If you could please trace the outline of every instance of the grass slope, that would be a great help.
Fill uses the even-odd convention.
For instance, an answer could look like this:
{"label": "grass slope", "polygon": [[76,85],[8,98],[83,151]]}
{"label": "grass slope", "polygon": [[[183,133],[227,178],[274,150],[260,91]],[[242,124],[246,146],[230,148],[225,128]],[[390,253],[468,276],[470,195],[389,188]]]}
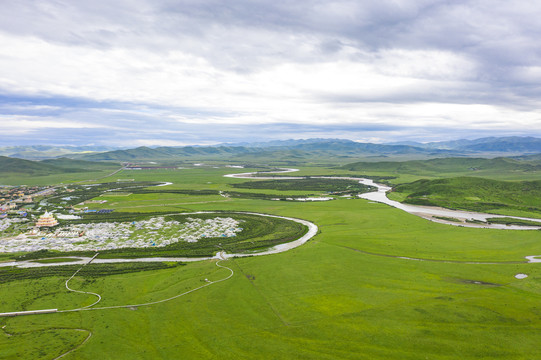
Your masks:
{"label": "grass slope", "polygon": [[61,158],[53,159],[49,159],[40,161],[41,164],[45,164],[59,168],[65,169],[94,170],[106,170],[108,169],[113,170],[119,168],[119,164],[115,163],[96,162],[92,161],[78,160],[63,157]]}
{"label": "grass slope", "polygon": [[538,163],[528,162],[510,158],[495,158],[491,159],[481,158],[452,158],[438,158],[426,160],[394,161],[368,162],[358,162],[342,166],[341,169],[350,171],[354,171],[366,175],[392,175],[397,177],[397,179],[390,181],[395,184],[409,182],[423,178],[435,178],[464,176],[481,177],[510,180],[536,180],[541,179],[541,165]]}
{"label": "grass slope", "polygon": [[508,215],[514,214],[523,215],[527,212],[541,215],[541,181],[532,181],[512,182],[470,177],[460,177],[455,178],[432,180],[420,180],[407,184],[398,185],[394,187],[392,197],[410,204],[439,206],[456,209],[461,209],[482,212],[502,212]]}
{"label": "grass slope", "polygon": [[346,165],[342,168],[352,171],[385,171],[395,173],[401,173],[416,174],[420,175],[436,173],[438,174],[460,172],[470,172],[482,170],[501,171],[536,171],[541,170],[539,166],[534,165],[507,158],[497,158],[493,159],[477,158],[439,158],[427,160],[416,160],[400,162],[387,161],[379,162],[360,162]]}
{"label": "grass slope", "polygon": [[119,165],[86,161],[82,161],[63,158],[38,161],[27,160],[16,158],[0,156],[0,173],[4,176],[20,174],[22,175],[43,176],[58,174],[84,172],[100,170],[111,170],[119,167]]}
{"label": "grass slope", "polygon": [[8,157],[0,156],[0,174],[4,175],[5,174],[14,173],[30,175],[36,176],[40,176],[61,173],[67,170],[48,164],[43,164],[39,162]]}

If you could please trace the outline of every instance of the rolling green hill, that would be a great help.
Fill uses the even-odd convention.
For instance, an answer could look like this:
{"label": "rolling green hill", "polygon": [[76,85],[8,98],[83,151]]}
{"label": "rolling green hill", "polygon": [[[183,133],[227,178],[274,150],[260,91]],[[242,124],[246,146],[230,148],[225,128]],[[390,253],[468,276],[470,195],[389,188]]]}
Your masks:
{"label": "rolling green hill", "polygon": [[83,171],[90,170],[97,170],[114,169],[120,166],[116,163],[97,162],[81,160],[76,160],[63,157],[61,158],[44,160],[40,161],[41,164],[45,164],[59,168],[66,169],[74,170],[75,169]]}
{"label": "rolling green hill", "polygon": [[44,164],[39,162],[8,157],[0,156],[0,174],[13,173],[25,174],[37,176],[48,175],[62,172],[66,172],[65,169],[60,168],[50,164]]}
{"label": "rolling green hill", "polygon": [[531,163],[521,161],[509,158],[496,158],[492,159],[480,158],[438,158],[427,160],[398,161],[372,162],[358,162],[342,166],[344,170],[367,172],[386,172],[396,174],[410,174],[422,176],[446,176],[456,174],[467,174],[473,176],[477,176],[482,175],[487,172],[500,172],[519,171],[523,173],[541,171],[541,166]]}
{"label": "rolling green hill", "polygon": [[484,212],[492,212],[513,215],[524,215],[528,213],[535,213],[539,216],[541,212],[541,181],[522,181],[518,182],[508,181],[502,181],[471,177],[458,177],[445,179],[429,180],[423,179],[407,184],[396,185],[393,190],[392,197],[405,203],[421,205],[430,205],[456,209],[460,209]]}
{"label": "rolling green hill", "polygon": [[65,158],[37,161],[25,160],[23,159],[0,156],[0,175],[6,176],[8,174],[17,174],[37,176],[43,176],[55,174],[85,172],[91,171],[113,169],[118,167],[118,165],[114,164],[101,163],[69,159]]}

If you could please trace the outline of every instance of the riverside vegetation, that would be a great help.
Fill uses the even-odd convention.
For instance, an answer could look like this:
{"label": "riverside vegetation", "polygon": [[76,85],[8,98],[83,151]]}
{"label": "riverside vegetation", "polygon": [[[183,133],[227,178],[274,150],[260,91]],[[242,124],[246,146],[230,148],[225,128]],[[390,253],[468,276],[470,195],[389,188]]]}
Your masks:
{"label": "riverside vegetation", "polygon": [[[124,219],[194,211],[257,212],[306,219],[319,225],[320,233],[305,245],[280,254],[232,259],[225,262],[236,274],[230,279],[165,303],[144,307],[90,311],[9,318],[0,318],[0,354],[7,359],[52,359],[75,348],[65,359],[171,359],[175,358],[230,359],[300,358],[307,359],[469,359],[488,358],[513,359],[538,357],[541,328],[538,305],[541,298],[541,269],[538,264],[526,262],[524,256],[541,254],[539,231],[518,231],[463,228],[431,222],[387,206],[355,198],[336,197],[334,201],[308,203],[266,200],[266,196],[288,196],[328,195],[329,189],[308,190],[301,187],[286,187],[278,180],[270,182],[222,177],[234,170],[218,165],[177,170],[124,171],[100,182],[114,182],[120,177],[143,181],[173,182],[168,186],[137,189],[126,196],[103,195],[98,198],[108,202],[87,204],[90,209],[117,209],[110,215],[91,214],[85,221],[102,221],[109,215]],[[70,283],[71,288],[101,294],[103,306],[140,303],[171,297],[228,275],[211,260],[190,263],[88,264]],[[96,298],[88,294],[68,292],[63,284],[76,269],[70,265],[36,269],[9,269],[1,271],[0,312],[54,308],[68,309],[90,305]],[[390,183],[398,184],[419,180],[425,175],[386,170],[378,169],[325,166],[301,167],[300,175],[387,176]],[[515,196],[509,205],[537,207],[521,196],[520,191],[511,189]],[[540,179],[539,172],[523,170],[514,180],[532,181]],[[445,173],[452,177],[471,171],[456,164]],[[452,197],[457,193],[445,190],[434,190],[430,199]],[[233,191],[265,195],[259,198],[222,196]],[[493,180],[509,180],[510,175],[486,169]],[[462,197],[477,197],[483,201],[485,195],[475,192],[474,187],[461,193]],[[486,201],[509,199],[492,188]],[[394,195],[406,198],[414,189],[397,187]],[[518,213],[536,211],[501,206],[497,209]],[[41,259],[52,254],[13,254]],[[62,182],[81,179],[75,172],[73,177],[65,173]],[[249,183],[259,184],[248,188],[236,185]],[[514,278],[519,273],[528,274],[526,279]],[[469,180],[449,179],[464,184]]]}

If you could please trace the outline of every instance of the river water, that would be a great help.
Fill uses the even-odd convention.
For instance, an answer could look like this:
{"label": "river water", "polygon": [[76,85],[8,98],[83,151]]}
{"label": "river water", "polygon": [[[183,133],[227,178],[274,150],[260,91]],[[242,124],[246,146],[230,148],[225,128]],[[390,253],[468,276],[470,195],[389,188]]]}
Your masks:
{"label": "river water", "polygon": [[[453,210],[435,207],[422,206],[403,204],[388,198],[386,193],[392,189],[386,185],[378,184],[370,179],[350,177],[329,177],[319,177],[320,178],[356,180],[365,185],[376,187],[376,191],[358,195],[362,199],[385,204],[432,221],[456,226],[482,228],[517,230],[536,230],[541,228],[541,219],[528,218]],[[307,226],[309,230],[305,235],[295,241],[275,246],[266,251],[250,254],[228,254],[222,251],[213,257],[191,258],[182,257],[174,258],[147,258],[125,259],[93,259],[93,263],[152,262],[171,261],[175,262],[179,261],[186,262],[216,259],[224,259],[234,257],[258,256],[278,253],[290,250],[303,244],[317,234],[318,227],[314,224],[305,220],[265,214],[248,213],[263,216],[281,218],[294,221]],[[432,216],[450,217],[463,220],[467,219],[484,221],[488,218],[505,217],[540,222],[540,227],[528,226],[509,226],[501,224],[488,224],[458,223],[435,218]],[[51,263],[44,264],[30,261],[8,262],[0,263],[0,267],[15,266],[24,268],[29,267],[37,267],[82,264],[88,263],[91,258],[85,257],[73,257],[73,262]],[[250,179],[277,179],[272,176],[259,176],[260,174],[283,173],[295,172],[299,169],[282,169],[277,171],[257,173],[253,172],[224,175],[224,177]],[[528,256],[529,262],[541,262],[541,256]],[[302,177],[279,177],[279,179],[302,179]],[[170,185],[170,183],[165,183],[160,186]]]}
{"label": "river water", "polygon": [[[385,185],[379,184],[370,179],[353,177],[318,176],[313,178],[338,179],[345,179],[358,181],[362,184],[372,186],[378,189],[374,192],[366,193],[359,195],[359,197],[368,200],[385,204],[407,212],[411,214],[419,216],[431,221],[456,226],[479,228],[501,229],[512,230],[536,230],[541,228],[541,223],[541,219],[499,215],[455,210],[436,207],[412,205],[405,204],[389,199],[387,194],[392,188]],[[492,224],[458,223],[441,219],[434,218],[434,216],[443,217],[449,217],[464,220],[476,220],[486,222],[486,218],[511,218],[539,222],[540,226],[521,226],[498,224]],[[224,175],[227,177],[249,179],[277,179],[276,177],[260,175],[264,174],[279,173],[289,173],[299,171],[298,169],[293,169],[287,168],[274,171],[256,173],[252,172],[237,174],[232,174]],[[302,179],[302,177],[279,177],[278,179]]]}
{"label": "river water", "polygon": [[[498,229],[519,230],[532,230],[541,229],[541,219],[499,215],[456,210],[434,207],[413,205],[405,204],[392,200],[387,197],[387,192],[391,190],[390,187],[376,183],[370,179],[359,179],[360,183],[371,186],[377,187],[377,191],[359,195],[360,198],[376,202],[383,203],[407,212],[414,215],[420,216],[432,221],[458,226],[469,227]],[[457,223],[440,219],[433,218],[433,216],[450,217],[465,220],[465,219],[472,220],[486,221],[489,218],[511,218],[539,222],[540,226],[519,226],[499,224],[493,224]]]}

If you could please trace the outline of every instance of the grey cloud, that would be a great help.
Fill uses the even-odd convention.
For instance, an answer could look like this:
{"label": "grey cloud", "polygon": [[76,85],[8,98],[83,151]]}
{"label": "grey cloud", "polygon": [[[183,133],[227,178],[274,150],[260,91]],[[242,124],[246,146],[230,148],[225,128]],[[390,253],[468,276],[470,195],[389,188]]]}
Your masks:
{"label": "grey cloud", "polygon": [[[389,49],[441,51],[459,55],[475,64],[471,72],[460,78],[426,75],[427,84],[424,88],[407,87],[398,91],[372,95],[349,93],[307,93],[314,102],[327,102],[339,106],[344,103],[417,103],[424,102],[470,104],[497,104],[512,108],[538,110],[541,97],[541,75],[529,75],[528,69],[541,65],[541,23],[538,18],[541,7],[537,2],[513,2],[498,0],[463,1],[433,0],[326,1],[322,0],[291,1],[285,0],[262,1],[246,0],[232,1],[210,0],[133,0],[113,1],[22,0],[3,3],[0,15],[0,31],[6,34],[35,37],[50,42],[85,48],[135,48],[166,55],[175,50],[202,57],[217,68],[240,73],[254,72],[283,63],[323,63],[340,60],[371,64],[377,72],[382,52]],[[49,110],[19,109],[16,105],[24,106],[23,102],[8,99],[0,110],[5,114],[45,115],[104,124],[111,123],[118,127],[130,129],[115,134],[97,131],[95,135],[109,141],[130,136],[142,138],[154,136],[160,130],[171,140],[183,133],[195,143],[203,138],[205,125],[181,123],[167,116],[174,115],[199,118],[228,117],[236,114],[210,113],[200,109],[172,108],[166,104],[156,105],[121,103],[75,104],[58,100]],[[361,124],[358,128],[322,127],[275,124],[266,126],[246,126],[210,125],[233,140],[248,129],[265,137],[270,130],[289,138],[297,131],[308,136],[373,133],[409,132],[389,126],[377,129]],[[427,136],[447,133],[434,128],[415,130]],[[27,105],[44,105],[36,99],[29,99]],[[219,141],[218,136],[207,133],[208,140]]]}
{"label": "grey cloud", "polygon": [[[480,76],[497,76],[499,67],[531,65],[540,61],[541,50],[537,44],[541,29],[537,16],[541,7],[534,2],[520,4],[503,1],[349,1],[233,1],[204,0],[198,1],[107,1],[77,2],[45,0],[39,2],[21,1],[6,3],[0,19],[0,28],[6,32],[39,37],[51,41],[90,46],[145,47],[160,51],[179,49],[205,56],[218,65],[243,68],[285,61],[327,61],[326,56],[340,48],[338,44],[347,44],[363,52],[384,48],[437,49],[463,53],[475,59],[492,74],[480,74]],[[300,50],[299,45],[312,42],[314,46]]]}

